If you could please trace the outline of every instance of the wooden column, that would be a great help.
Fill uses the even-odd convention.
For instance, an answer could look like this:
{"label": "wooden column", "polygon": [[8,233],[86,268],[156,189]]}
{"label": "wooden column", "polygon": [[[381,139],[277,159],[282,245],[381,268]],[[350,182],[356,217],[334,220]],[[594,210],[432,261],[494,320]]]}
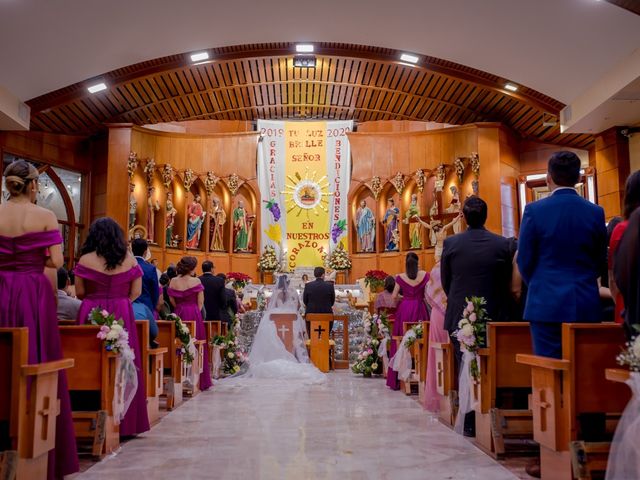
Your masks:
{"label": "wooden column", "polygon": [[630,172],[630,165],[628,139],[620,134],[620,127],[613,127],[595,136],[595,158],[597,178],[597,186],[598,204],[604,208],[607,222],[613,217],[622,214],[625,182]]}
{"label": "wooden column", "polygon": [[488,125],[478,129],[478,151],[480,162],[480,173],[479,196],[488,204],[488,217],[486,223],[486,228],[491,231],[498,234],[502,234],[503,228],[502,222],[501,197],[501,187],[500,180],[501,176],[500,149],[500,145],[499,141],[500,131],[498,127],[494,125]]}
{"label": "wooden column", "polygon": [[108,140],[107,169],[106,202],[106,215],[115,219],[118,223],[126,232],[128,227],[128,211],[129,185],[127,169],[128,158],[131,150],[131,138],[132,124],[108,124],[109,131]]}

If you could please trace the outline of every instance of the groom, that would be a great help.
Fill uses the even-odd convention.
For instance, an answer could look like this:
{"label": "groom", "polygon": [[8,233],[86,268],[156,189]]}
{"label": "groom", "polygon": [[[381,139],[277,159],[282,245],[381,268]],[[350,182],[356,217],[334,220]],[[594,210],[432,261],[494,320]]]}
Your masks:
{"label": "groom", "polygon": [[[316,314],[333,313],[332,308],[335,302],[335,292],[333,283],[325,281],[325,269],[322,267],[316,267],[314,270],[315,281],[306,283],[303,295],[303,301],[305,305],[305,310],[306,314]],[[310,323],[308,320],[306,323],[308,335],[310,330]],[[330,332],[334,323],[330,322]]]}

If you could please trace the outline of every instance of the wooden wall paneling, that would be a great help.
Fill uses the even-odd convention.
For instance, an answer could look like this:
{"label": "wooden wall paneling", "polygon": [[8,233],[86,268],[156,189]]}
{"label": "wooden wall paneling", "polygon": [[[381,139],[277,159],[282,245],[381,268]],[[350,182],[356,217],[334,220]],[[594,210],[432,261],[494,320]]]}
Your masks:
{"label": "wooden wall paneling", "polygon": [[259,275],[257,271],[257,267],[258,255],[254,254],[232,254],[230,257],[230,271],[242,272],[251,276],[254,282],[255,283],[259,283]]}
{"label": "wooden wall paneling", "polygon": [[116,220],[125,230],[128,223],[128,214],[129,182],[125,180],[127,173],[127,163],[131,148],[131,124],[109,125],[108,150],[107,183],[106,210],[106,214]]}
{"label": "wooden wall paneling", "polygon": [[378,269],[378,255],[374,254],[352,254],[352,268],[350,273],[352,282],[353,284],[357,279],[364,278],[366,271]]}
{"label": "wooden wall paneling", "polygon": [[478,152],[481,164],[481,168],[479,188],[479,196],[488,203],[488,218],[486,224],[487,229],[495,233],[502,234],[502,228],[501,199],[500,182],[495,181],[500,178],[500,161],[499,132],[498,128],[478,128]]}
{"label": "wooden wall paneling", "polygon": [[630,164],[628,138],[620,134],[618,126],[596,135],[595,144],[595,159],[597,172],[598,202],[605,210],[605,216],[607,221],[613,217],[621,214],[623,209],[624,189],[625,183],[630,171]]}
{"label": "wooden wall paneling", "polygon": [[397,274],[404,272],[404,260],[406,253],[394,252],[392,253],[384,253],[379,255],[378,261],[379,269],[384,271],[391,275],[395,276]]}
{"label": "wooden wall paneling", "polygon": [[499,131],[500,161],[501,206],[502,220],[502,234],[507,237],[517,236],[519,225],[519,207],[517,195],[517,179],[520,174],[520,160],[518,154],[518,143],[512,134],[502,127]]}
{"label": "wooden wall paneling", "polygon": [[214,270],[216,274],[221,273],[226,273],[231,271],[231,260],[229,254],[211,253],[208,255],[208,259],[214,263]]}

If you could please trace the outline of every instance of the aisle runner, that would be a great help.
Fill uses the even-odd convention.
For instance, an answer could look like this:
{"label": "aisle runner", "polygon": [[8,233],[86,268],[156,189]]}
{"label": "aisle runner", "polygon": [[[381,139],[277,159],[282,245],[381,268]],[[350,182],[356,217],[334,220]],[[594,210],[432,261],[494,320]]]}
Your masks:
{"label": "aisle runner", "polygon": [[351,164],[350,151],[347,135],[352,129],[352,121],[306,121],[294,122],[259,120],[258,127],[261,137],[258,147],[258,181],[261,194],[262,246],[271,245],[284,257],[290,270],[300,267],[314,267],[322,264],[325,255],[340,242],[347,249],[347,198],[350,181]]}

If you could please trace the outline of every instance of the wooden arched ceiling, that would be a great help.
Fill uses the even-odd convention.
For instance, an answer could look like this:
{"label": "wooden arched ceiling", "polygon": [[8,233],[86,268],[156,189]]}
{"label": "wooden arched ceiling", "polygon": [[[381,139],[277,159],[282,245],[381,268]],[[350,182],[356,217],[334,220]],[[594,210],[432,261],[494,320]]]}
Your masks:
{"label": "wooden arched ceiling", "polygon": [[[385,48],[329,43],[315,43],[316,68],[293,68],[295,45],[291,43],[272,43],[209,49],[211,61],[193,66],[187,54],[174,55],[144,62],[109,72],[96,79],[75,84],[28,101],[32,111],[32,128],[40,131],[75,134],[90,134],[100,129],[104,123],[128,122],[139,125],[163,122],[202,119],[254,120],[260,118],[289,118],[353,119],[359,122],[378,120],[416,120],[455,124],[489,121],[504,122],[523,138],[586,148],[593,142],[592,135],[560,135],[559,125],[545,126],[542,122],[556,118],[564,104],[522,85],[515,94],[504,89],[507,80],[488,73],[436,58],[422,57],[417,67],[399,62],[400,52]],[[103,79],[110,89],[96,94],[89,94],[85,87]]]}

